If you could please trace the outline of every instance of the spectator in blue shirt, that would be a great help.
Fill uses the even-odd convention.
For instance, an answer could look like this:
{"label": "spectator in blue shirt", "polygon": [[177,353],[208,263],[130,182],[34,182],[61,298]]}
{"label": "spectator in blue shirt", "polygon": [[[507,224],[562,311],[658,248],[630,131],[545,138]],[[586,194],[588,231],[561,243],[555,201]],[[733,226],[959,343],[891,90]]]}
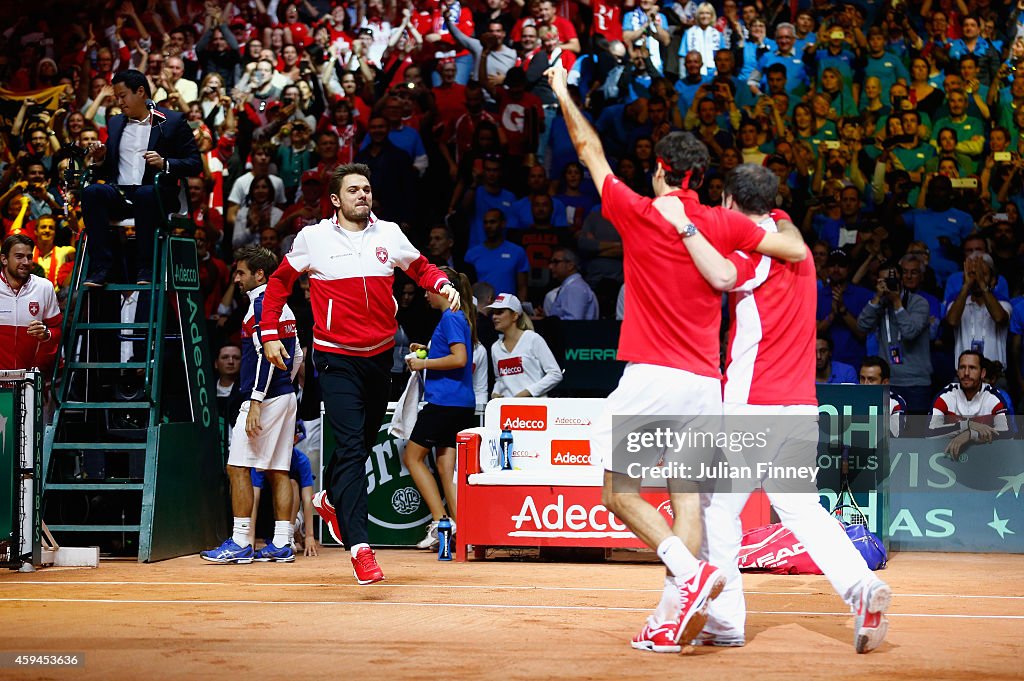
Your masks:
{"label": "spectator in blue shirt", "polygon": [[1024,366],[1022,366],[1022,353],[1024,333],[1024,298],[1016,302],[1012,308],[1009,326],[1009,334],[1007,356],[1008,381],[1011,388],[1019,395],[1024,393]]}
{"label": "spectator in blue shirt", "polygon": [[957,249],[974,229],[974,220],[968,213],[953,207],[953,193],[950,178],[940,175],[930,175],[925,178],[924,194],[926,207],[905,212],[902,216],[905,224],[913,231],[913,238],[926,244],[931,254],[929,264],[936,275],[937,283],[944,286],[947,279],[960,268],[956,258]]}
{"label": "spectator in blue shirt", "polygon": [[[473,427],[476,402],[473,384],[473,349],[477,343],[475,307],[468,302],[472,300],[472,290],[468,277],[444,266],[440,270],[456,285],[463,300],[467,302],[460,311],[451,311],[446,295],[427,291],[425,295],[431,307],[442,312],[441,320],[433,333],[428,347],[415,342],[409,346],[412,351],[427,350],[427,358],[412,357],[406,361],[411,371],[423,371],[423,396],[425,403],[419,413],[403,453],[403,460],[432,516],[426,536],[417,546],[424,549],[435,548],[439,542],[437,527],[448,506],[448,517],[457,518],[455,481],[456,437],[460,431]],[[436,466],[444,493],[443,501],[434,474],[426,465],[426,459],[432,449],[436,451]]]}
{"label": "spectator in blue shirt", "polygon": [[823,384],[855,384],[859,382],[856,370],[852,366],[832,359],[833,342],[830,338],[819,334],[816,343],[816,382]]}
{"label": "spectator in blue shirt", "polygon": [[[974,234],[963,240],[963,263],[975,254],[989,253],[987,240],[980,234]],[[944,303],[948,306],[957,296],[963,287],[964,273],[962,269],[951,274],[946,281],[944,292]],[[999,275],[992,292],[999,301],[1009,301],[1009,287],[1005,278]]]}
{"label": "spectator in blue shirt", "polygon": [[[472,248],[483,243],[485,239],[484,218],[485,214],[492,210],[499,210],[503,216],[511,213],[513,204],[517,201],[515,195],[510,191],[501,186],[502,170],[502,163],[500,157],[496,155],[485,156],[482,162],[482,172],[477,184],[471,191],[467,197],[472,203],[472,212],[469,222],[469,234],[468,247]],[[449,209],[450,213],[455,212],[456,206],[450,204]],[[453,197],[452,202],[457,202],[457,197]]]}
{"label": "spectator in blue shirt", "polygon": [[981,36],[981,30],[980,19],[976,16],[970,15],[964,17],[961,24],[962,38],[951,41],[949,52],[950,61],[956,61],[965,55],[970,54],[978,58],[979,70],[979,79],[982,84],[989,85],[1000,61],[1000,53],[991,42]]}
{"label": "spectator in blue shirt", "polygon": [[[422,178],[429,165],[429,161],[423,141],[418,131],[406,125],[402,122],[403,111],[401,102],[397,96],[391,96],[385,99],[382,112],[390,127],[388,138],[393,145],[407,154]],[[363,139],[360,149],[366,148],[370,143],[369,135]]]}
{"label": "spectator in blue shirt", "polygon": [[741,81],[747,82],[751,74],[762,56],[778,48],[774,40],[767,38],[767,31],[764,19],[760,17],[755,17],[747,25],[747,35],[744,42],[742,65],[739,74]]}
{"label": "spectator in blue shirt", "polygon": [[867,34],[868,46],[867,53],[864,58],[863,77],[875,77],[879,79],[883,93],[888,93],[893,84],[900,80],[905,86],[910,84],[910,74],[903,62],[894,55],[886,51],[886,38],[884,30],[880,27],[874,26],[869,29]]}
{"label": "spectator in blue shirt", "polygon": [[[679,93],[678,108],[682,116],[686,115],[698,93],[700,86],[710,82],[715,74],[704,70],[701,52],[694,50],[687,53],[683,59],[684,72],[674,85],[675,90]],[[719,50],[717,54],[723,52],[729,53],[727,50]]]}
{"label": "spectator in blue shirt", "polygon": [[499,291],[517,291],[521,297],[525,299],[527,292],[527,278],[530,268],[525,250],[521,247],[505,240],[505,218],[503,212],[497,209],[490,209],[483,216],[484,243],[469,249],[464,260],[476,269],[479,280],[489,284]]}
{"label": "spectator in blue shirt", "polygon": [[796,13],[795,26],[796,30],[794,44],[794,49],[798,54],[802,54],[807,46],[815,44],[817,40],[817,36],[815,32],[815,14],[809,9],[802,9]]}
{"label": "spectator in blue shirt", "polygon": [[595,294],[578,271],[579,263],[578,257],[571,249],[560,249],[555,251],[549,262],[549,267],[552,277],[561,284],[546,294],[543,305],[543,314],[548,317],[557,317],[563,320],[595,320],[599,318],[598,302]]}
{"label": "spectator in blue shirt", "polygon": [[857,319],[864,307],[872,297],[872,291],[849,282],[850,258],[843,250],[834,250],[830,255],[827,263],[828,279],[825,286],[819,287],[817,312],[818,332],[828,336],[833,347],[829,350],[842,362],[856,367],[864,357],[866,333],[857,326]]}
{"label": "spectator in blue shirt", "polygon": [[775,39],[778,49],[763,54],[748,79],[748,84],[751,90],[756,96],[760,96],[767,88],[767,83],[762,81],[763,76],[767,73],[767,69],[774,64],[780,64],[786,69],[787,93],[801,95],[806,91],[810,83],[802,56],[795,49],[796,28],[790,23],[780,23],[776,29]]}
{"label": "spectator in blue shirt", "polygon": [[855,97],[859,95],[860,83],[854,83],[854,64],[856,60],[854,53],[845,47],[847,37],[845,32],[840,26],[834,26],[829,29],[826,42],[823,49],[820,43],[809,46],[804,54],[805,63],[809,72],[814,73],[819,82],[825,68],[832,67],[838,70],[846,84],[852,87]]}
{"label": "spectator in blue shirt", "polygon": [[[532,197],[540,194],[549,195],[550,182],[543,166],[537,163],[529,169],[527,177],[527,186],[528,192],[526,196],[514,202],[510,210],[506,212],[507,225],[509,229],[527,229],[535,223],[532,213]],[[552,198],[553,208],[551,222],[554,227],[567,227],[568,223],[565,205],[556,198]]]}

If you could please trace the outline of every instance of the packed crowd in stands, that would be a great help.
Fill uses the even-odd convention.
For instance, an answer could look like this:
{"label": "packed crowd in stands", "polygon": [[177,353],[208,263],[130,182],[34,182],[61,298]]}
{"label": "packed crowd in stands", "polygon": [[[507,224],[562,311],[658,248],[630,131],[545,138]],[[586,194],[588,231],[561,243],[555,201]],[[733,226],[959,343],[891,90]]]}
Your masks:
{"label": "packed crowd in stands", "polygon": [[[146,73],[155,105],[186,113],[203,157],[203,174],[187,180],[207,313],[218,346],[236,344],[246,301],[231,281],[233,252],[255,242],[281,255],[299,230],[333,213],[326,188],[336,165],[360,161],[372,169],[374,215],[397,223],[433,262],[470,274],[481,311],[499,294],[513,294],[533,321],[621,318],[622,254],[620,235],[601,214],[599,196],[577,156],[544,71],[560,60],[619,177],[638,192],[650,195],[655,143],[672,130],[690,131],[707,145],[714,163],[700,191],[706,204],[720,204],[724,176],[740,163],[764,164],[780,178],[777,202],[806,235],[819,276],[819,381],[853,380],[865,357],[882,356],[911,412],[927,413],[941,387],[955,378],[960,351],[975,348],[987,359],[988,377],[1020,400],[1024,297],[1024,77],[1024,0],[726,0],[700,3],[688,0],[442,0],[236,0],[111,0],[99,2],[32,4],[0,33],[0,84],[3,88],[0,195],[3,234],[23,232],[35,240],[37,273],[66,288],[82,223],[76,192],[63,185],[63,171],[81,149],[106,138],[106,121],[118,112],[110,80],[130,67]],[[395,292],[401,339],[396,374],[410,342],[426,342],[439,317],[410,280],[397,279]],[[310,309],[298,287],[292,305],[307,335]],[[64,88],[45,106],[38,93]]]}

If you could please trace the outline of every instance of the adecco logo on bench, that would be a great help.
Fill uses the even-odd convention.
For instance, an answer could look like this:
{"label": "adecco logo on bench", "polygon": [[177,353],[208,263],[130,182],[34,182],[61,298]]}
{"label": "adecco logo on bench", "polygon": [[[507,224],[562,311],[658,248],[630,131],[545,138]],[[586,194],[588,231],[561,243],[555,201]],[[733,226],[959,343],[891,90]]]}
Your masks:
{"label": "adecco logo on bench", "polygon": [[551,463],[554,465],[562,465],[585,466],[592,464],[590,445],[590,440],[552,440],[551,445]]}
{"label": "adecco logo on bench", "polygon": [[547,406],[502,405],[500,412],[500,422],[502,430],[524,431],[543,431],[547,429]]}
{"label": "adecco logo on bench", "polygon": [[601,504],[588,507],[575,503],[566,508],[564,495],[558,495],[556,501],[539,509],[532,495],[527,495],[518,514],[510,517],[515,524],[514,529],[507,534],[514,537],[570,537],[575,536],[583,538],[630,538],[634,536],[627,527]]}

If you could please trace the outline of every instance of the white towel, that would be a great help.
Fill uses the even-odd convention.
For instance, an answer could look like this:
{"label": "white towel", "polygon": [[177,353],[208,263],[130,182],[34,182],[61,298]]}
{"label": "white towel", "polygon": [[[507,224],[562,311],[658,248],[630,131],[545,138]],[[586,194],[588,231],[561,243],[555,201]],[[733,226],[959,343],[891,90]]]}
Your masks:
{"label": "white towel", "polygon": [[423,393],[423,385],[421,372],[412,372],[404,390],[396,404],[394,413],[389,428],[389,433],[396,438],[405,439],[409,438],[415,426]]}

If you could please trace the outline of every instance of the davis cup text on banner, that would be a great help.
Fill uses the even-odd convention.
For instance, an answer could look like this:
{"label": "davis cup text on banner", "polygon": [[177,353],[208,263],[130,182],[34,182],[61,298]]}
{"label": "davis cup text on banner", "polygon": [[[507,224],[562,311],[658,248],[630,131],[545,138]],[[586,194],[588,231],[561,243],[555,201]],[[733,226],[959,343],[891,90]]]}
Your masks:
{"label": "davis cup text on banner", "polygon": [[555,502],[539,508],[531,494],[525,497],[518,514],[512,516],[511,520],[515,523],[514,529],[507,533],[509,537],[532,537],[631,538],[635,536],[603,504],[596,504],[589,507],[579,504],[573,504],[566,508],[564,495],[559,494]]}

